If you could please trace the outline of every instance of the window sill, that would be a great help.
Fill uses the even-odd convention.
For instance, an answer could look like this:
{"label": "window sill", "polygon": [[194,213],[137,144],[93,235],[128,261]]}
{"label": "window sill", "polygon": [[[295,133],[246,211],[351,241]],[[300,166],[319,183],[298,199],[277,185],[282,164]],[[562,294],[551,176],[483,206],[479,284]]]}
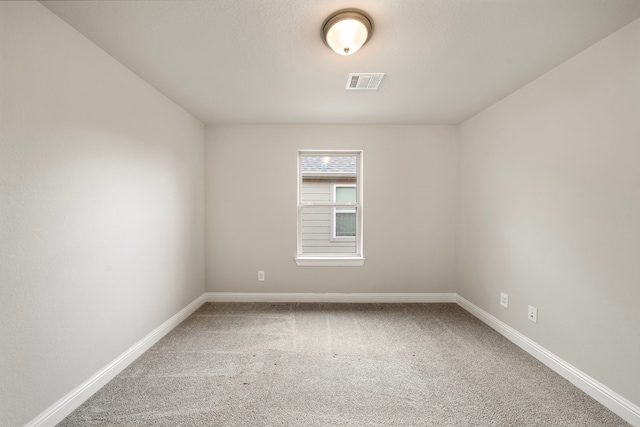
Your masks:
{"label": "window sill", "polygon": [[365,262],[365,257],[296,257],[295,260],[297,266],[323,266],[356,267],[363,266]]}

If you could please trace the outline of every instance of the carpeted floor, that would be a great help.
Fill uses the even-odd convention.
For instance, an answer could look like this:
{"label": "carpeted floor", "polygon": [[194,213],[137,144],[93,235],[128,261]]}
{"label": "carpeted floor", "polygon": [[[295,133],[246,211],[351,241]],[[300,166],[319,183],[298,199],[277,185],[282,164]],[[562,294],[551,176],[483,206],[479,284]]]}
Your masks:
{"label": "carpeted floor", "polygon": [[64,420],[60,426],[435,426],[627,426],[624,421],[455,304],[377,304],[207,303]]}

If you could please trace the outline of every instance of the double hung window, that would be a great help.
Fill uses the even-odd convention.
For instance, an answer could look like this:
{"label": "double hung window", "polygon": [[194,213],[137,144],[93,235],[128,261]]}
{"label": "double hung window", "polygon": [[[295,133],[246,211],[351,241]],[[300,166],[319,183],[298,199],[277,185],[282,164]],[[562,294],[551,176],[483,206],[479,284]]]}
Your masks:
{"label": "double hung window", "polygon": [[362,218],[363,214],[362,193],[362,151],[315,151],[305,150],[298,153],[298,245],[296,261],[298,265],[362,265],[364,261],[362,247]]}

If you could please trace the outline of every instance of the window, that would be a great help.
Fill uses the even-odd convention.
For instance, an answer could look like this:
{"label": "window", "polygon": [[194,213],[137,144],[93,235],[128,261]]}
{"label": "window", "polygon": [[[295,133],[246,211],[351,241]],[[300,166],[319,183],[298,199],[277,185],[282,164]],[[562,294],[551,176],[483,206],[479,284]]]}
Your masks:
{"label": "window", "polygon": [[[337,240],[354,240],[356,235],[356,212],[355,208],[347,207],[333,207],[332,239]],[[356,203],[356,185],[339,185],[334,185],[333,198],[334,202]]]}
{"label": "window", "polygon": [[356,265],[363,265],[364,261],[362,249],[362,218],[363,214],[362,193],[362,151],[300,151],[298,157],[298,245],[296,261],[298,265],[331,265],[335,266]]}

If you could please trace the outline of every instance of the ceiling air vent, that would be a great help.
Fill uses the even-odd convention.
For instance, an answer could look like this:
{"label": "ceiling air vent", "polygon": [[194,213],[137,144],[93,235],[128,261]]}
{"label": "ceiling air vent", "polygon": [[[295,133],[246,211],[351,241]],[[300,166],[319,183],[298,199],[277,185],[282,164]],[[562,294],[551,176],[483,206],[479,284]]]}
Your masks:
{"label": "ceiling air vent", "polygon": [[386,73],[350,73],[348,79],[347,83],[346,90],[377,90],[385,74]]}

